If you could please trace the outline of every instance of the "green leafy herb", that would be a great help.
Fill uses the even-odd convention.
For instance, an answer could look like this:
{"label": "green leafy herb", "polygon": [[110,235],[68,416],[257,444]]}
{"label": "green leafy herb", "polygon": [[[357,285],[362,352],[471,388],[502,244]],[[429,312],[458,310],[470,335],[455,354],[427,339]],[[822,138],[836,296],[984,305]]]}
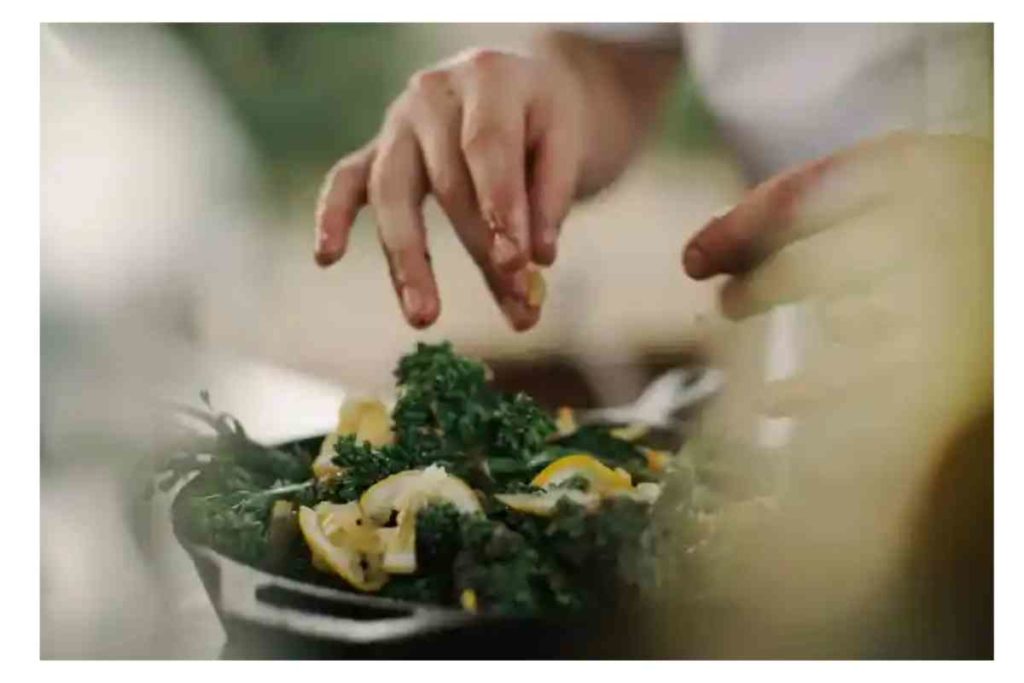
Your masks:
{"label": "green leafy herb", "polygon": [[[488,383],[485,365],[455,354],[448,343],[434,345],[420,344],[397,365],[398,400],[393,412],[394,443],[378,447],[349,435],[336,440],[334,462],[345,472],[338,477],[317,482],[310,473],[312,453],[263,447],[251,441],[236,419],[213,410],[204,394],[207,410],[186,409],[186,413],[212,429],[212,435],[192,435],[158,466],[165,490],[189,478],[188,495],[181,502],[182,524],[189,538],[245,562],[261,566],[267,554],[268,519],[274,502],[281,499],[311,507],[323,501],[344,502],[355,500],[374,483],[399,472],[438,464],[482,493],[483,512],[464,516],[450,503],[432,503],[421,509],[416,517],[416,574],[392,576],[379,594],[395,598],[457,606],[463,591],[473,590],[483,611],[522,615],[579,609],[598,603],[610,589],[643,580],[645,558],[651,557],[650,506],[630,499],[609,499],[594,513],[563,498],[551,518],[515,513],[491,495],[498,492],[539,493],[529,482],[544,466],[569,453],[588,452],[611,465],[649,476],[640,447],[614,437],[607,428],[587,426],[566,437],[555,438],[555,422],[527,394],[503,395]],[[345,588],[340,578],[315,570],[301,536],[291,542],[289,557],[274,568],[301,580]],[[559,486],[586,491],[590,482],[575,476]]]}

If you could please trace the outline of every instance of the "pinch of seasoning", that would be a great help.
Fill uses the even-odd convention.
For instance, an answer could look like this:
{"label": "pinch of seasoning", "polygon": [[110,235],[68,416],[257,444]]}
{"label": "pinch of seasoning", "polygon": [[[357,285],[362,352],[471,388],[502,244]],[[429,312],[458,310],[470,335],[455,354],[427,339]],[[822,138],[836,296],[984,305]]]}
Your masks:
{"label": "pinch of seasoning", "polygon": [[527,302],[531,308],[540,308],[546,297],[546,283],[542,273],[538,270],[529,270],[528,275]]}

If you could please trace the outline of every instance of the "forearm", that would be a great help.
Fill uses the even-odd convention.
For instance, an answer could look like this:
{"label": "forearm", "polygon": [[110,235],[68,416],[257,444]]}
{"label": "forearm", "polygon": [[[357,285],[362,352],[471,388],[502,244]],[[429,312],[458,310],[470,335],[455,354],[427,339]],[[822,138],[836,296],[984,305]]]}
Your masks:
{"label": "forearm", "polygon": [[682,64],[682,49],[653,48],[637,45],[620,45],[566,32],[550,31],[538,38],[537,52],[557,68],[561,68],[581,91],[586,101],[584,137],[587,155],[582,165],[586,171],[580,181],[578,195],[584,197],[605,187],[619,176],[654,125],[662,102],[677,76]]}

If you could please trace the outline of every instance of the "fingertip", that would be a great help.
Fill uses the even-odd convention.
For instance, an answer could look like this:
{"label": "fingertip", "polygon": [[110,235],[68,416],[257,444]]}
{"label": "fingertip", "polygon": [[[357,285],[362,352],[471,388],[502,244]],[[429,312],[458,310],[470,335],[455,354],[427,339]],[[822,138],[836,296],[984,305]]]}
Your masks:
{"label": "fingertip", "polygon": [[428,327],[434,323],[440,314],[440,303],[438,298],[435,294],[422,292],[418,288],[410,286],[404,286],[401,292],[401,302],[403,311],[409,324],[415,328],[420,329]]}
{"label": "fingertip", "polygon": [[713,270],[711,262],[703,248],[695,242],[691,242],[685,249],[683,255],[683,267],[687,275],[696,280],[700,280],[705,279],[713,274]]}
{"label": "fingertip", "polygon": [[533,260],[536,264],[544,266],[549,266],[553,264],[557,257],[557,239],[558,233],[556,229],[541,229],[535,236],[532,246],[532,252]]}
{"label": "fingertip", "polygon": [[524,332],[534,327],[540,318],[540,308],[532,306],[526,301],[516,298],[506,298],[500,305],[501,309],[504,314],[507,321],[513,330],[517,332]]}
{"label": "fingertip", "polygon": [[535,243],[533,250],[533,262],[538,265],[548,267],[555,263],[557,256],[557,248],[552,245],[546,247]]}
{"label": "fingertip", "polygon": [[314,259],[317,265],[323,268],[333,265],[341,256],[324,251],[316,250],[314,252]]}

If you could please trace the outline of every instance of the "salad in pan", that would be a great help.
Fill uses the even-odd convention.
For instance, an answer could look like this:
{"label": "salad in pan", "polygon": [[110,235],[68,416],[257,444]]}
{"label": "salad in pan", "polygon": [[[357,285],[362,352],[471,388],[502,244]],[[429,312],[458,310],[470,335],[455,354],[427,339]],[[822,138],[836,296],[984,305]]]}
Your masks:
{"label": "salad in pan", "polygon": [[485,364],[456,354],[449,344],[419,344],[396,367],[397,399],[392,408],[372,399],[349,399],[340,407],[336,429],[315,445],[285,449],[262,446],[249,439],[238,420],[214,410],[205,395],[206,409],[187,411],[213,428],[212,436],[190,437],[160,460],[158,482],[165,491],[188,479],[180,501],[186,538],[249,565],[305,581],[363,593],[449,606],[475,612],[523,616],[576,611],[641,587],[652,577],[655,535],[652,512],[676,459],[672,454],[645,446],[645,429],[639,425],[577,425],[569,408],[550,416],[528,394],[502,394],[491,385]]}

